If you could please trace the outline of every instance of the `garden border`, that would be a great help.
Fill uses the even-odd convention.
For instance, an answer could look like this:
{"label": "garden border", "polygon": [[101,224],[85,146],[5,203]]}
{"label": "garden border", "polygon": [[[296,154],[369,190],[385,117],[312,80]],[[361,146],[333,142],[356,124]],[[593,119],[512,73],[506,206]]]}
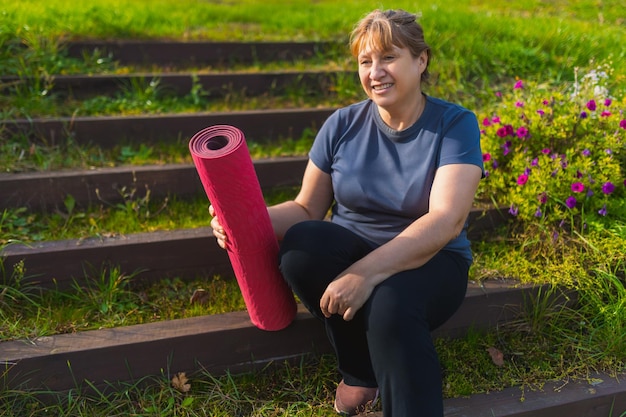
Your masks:
{"label": "garden border", "polygon": [[160,114],[137,116],[70,117],[5,120],[0,121],[0,131],[5,128],[8,134],[23,135],[52,144],[64,144],[67,137],[71,137],[76,143],[83,145],[96,145],[107,148],[127,142],[139,142],[149,144],[161,141],[170,141],[182,138],[191,138],[194,134],[208,126],[220,124],[232,125],[243,131],[248,141],[264,142],[284,138],[299,138],[306,129],[318,129],[336,108],[298,108],[294,109],[223,112],[201,112],[189,114]]}
{"label": "garden border", "polygon": [[[26,281],[44,288],[67,289],[76,282],[81,283],[92,269],[99,271],[104,266],[120,267],[121,272],[128,274],[136,272],[135,279],[150,282],[174,276],[184,279],[192,279],[202,276],[223,275],[232,277],[234,273],[225,251],[216,244],[209,226],[199,228],[139,233],[134,234],[39,242],[26,244],[14,243],[0,249],[0,257],[4,258],[5,275],[9,278],[24,268]],[[472,240],[508,221],[501,210],[475,208],[470,212],[468,233]]]}
{"label": "garden border", "polygon": [[[0,366],[6,367],[6,375],[0,383],[11,390],[20,387],[29,389],[62,390],[75,388],[77,383],[89,381],[96,386],[104,386],[109,381],[130,381],[137,377],[184,372],[190,374],[201,369],[214,373],[249,371],[262,368],[269,363],[300,357],[305,354],[330,352],[330,348],[322,325],[300,305],[297,316],[291,325],[281,331],[267,332],[254,327],[245,311],[98,330],[94,330],[23,340],[0,342]],[[520,286],[513,281],[489,280],[478,284],[470,284],[465,301],[458,312],[439,329],[432,333],[434,337],[460,337],[471,328],[478,331],[500,325],[516,317],[527,300],[539,293],[542,287]]]}

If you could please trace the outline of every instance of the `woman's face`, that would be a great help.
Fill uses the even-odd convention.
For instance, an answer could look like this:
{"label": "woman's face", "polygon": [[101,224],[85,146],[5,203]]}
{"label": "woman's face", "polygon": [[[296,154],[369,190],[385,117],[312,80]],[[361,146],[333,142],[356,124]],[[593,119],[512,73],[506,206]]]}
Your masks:
{"label": "woman's face", "polygon": [[411,105],[421,93],[421,75],[426,68],[427,58],[427,53],[423,52],[419,57],[414,57],[407,48],[400,48],[394,45],[391,50],[384,52],[377,52],[366,49],[362,50],[357,57],[359,77],[363,88],[369,98],[380,107],[391,111],[396,107],[400,109],[407,105]]}

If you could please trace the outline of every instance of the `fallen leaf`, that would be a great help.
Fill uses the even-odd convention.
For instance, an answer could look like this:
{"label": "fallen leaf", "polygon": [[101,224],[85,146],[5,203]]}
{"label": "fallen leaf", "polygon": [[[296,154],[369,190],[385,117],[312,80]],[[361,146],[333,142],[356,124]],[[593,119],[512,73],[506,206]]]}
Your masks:
{"label": "fallen leaf", "polygon": [[504,364],[504,356],[502,352],[496,348],[494,347],[490,347],[486,349],[489,354],[491,357],[493,363],[497,366],[503,366]]}
{"label": "fallen leaf", "polygon": [[190,303],[192,304],[196,303],[202,305],[206,303],[209,299],[209,292],[206,290],[199,288],[195,290],[194,291],[190,299]]}
{"label": "fallen leaf", "polygon": [[191,387],[186,376],[185,372],[179,372],[173,377],[171,382],[173,387],[177,390],[181,392],[185,393],[189,391]]}

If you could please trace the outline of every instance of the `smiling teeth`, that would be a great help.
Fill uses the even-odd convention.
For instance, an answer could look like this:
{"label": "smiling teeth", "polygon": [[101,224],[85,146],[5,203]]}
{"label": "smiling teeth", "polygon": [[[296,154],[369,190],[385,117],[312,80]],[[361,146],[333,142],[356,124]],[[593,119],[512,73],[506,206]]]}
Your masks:
{"label": "smiling teeth", "polygon": [[373,86],[374,91],[375,90],[379,90],[388,88],[392,86],[392,84],[390,83],[385,83],[387,84],[376,85],[378,86]]}

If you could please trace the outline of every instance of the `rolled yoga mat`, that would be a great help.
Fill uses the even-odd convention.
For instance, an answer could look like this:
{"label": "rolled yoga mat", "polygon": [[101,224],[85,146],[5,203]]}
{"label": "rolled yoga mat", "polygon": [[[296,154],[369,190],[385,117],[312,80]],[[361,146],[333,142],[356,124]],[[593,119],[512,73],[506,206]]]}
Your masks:
{"label": "rolled yoga mat", "polygon": [[278,269],[278,245],[243,132],[235,127],[227,125],[215,125],[197,132],[190,140],[189,147],[195,166],[207,196],[228,237],[227,252],[251,320],[254,325],[260,329],[273,331],[285,328],[293,321],[296,313],[296,303],[292,292]]}

